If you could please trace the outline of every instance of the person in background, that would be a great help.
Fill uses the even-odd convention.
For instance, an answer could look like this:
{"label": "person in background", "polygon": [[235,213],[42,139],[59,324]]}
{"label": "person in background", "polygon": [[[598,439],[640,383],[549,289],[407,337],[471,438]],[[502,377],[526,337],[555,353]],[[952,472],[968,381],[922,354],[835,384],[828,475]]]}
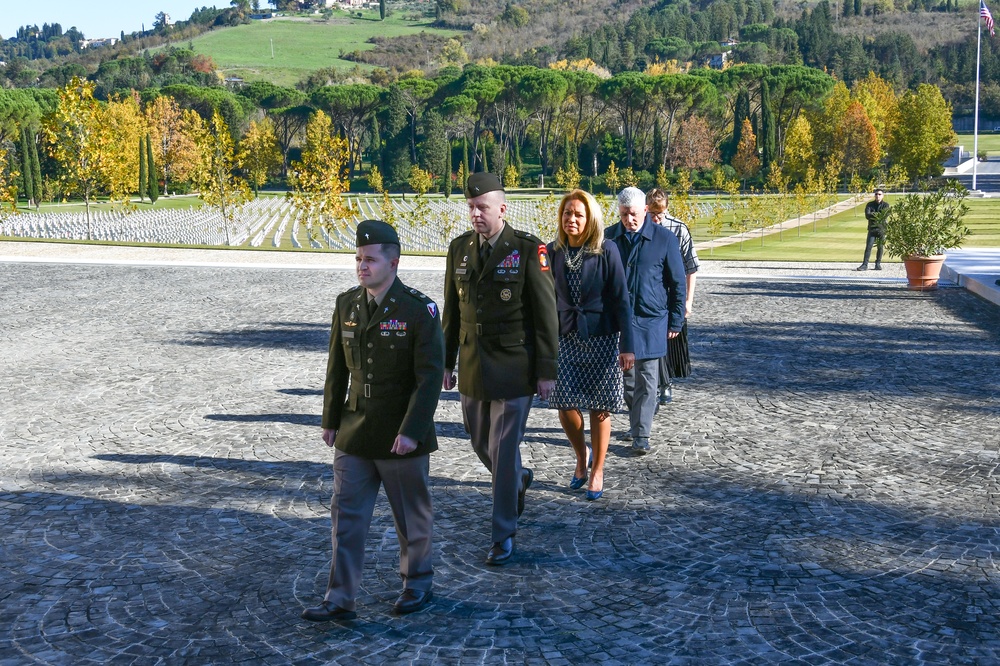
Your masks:
{"label": "person in background", "polygon": [[560,202],[557,240],[548,244],[559,317],[558,374],[555,387],[549,399],[549,406],[558,409],[560,422],[573,448],[576,458],[576,467],[569,485],[575,491],[588,482],[588,455],[584,431],[583,409],[588,411],[593,455],[586,498],[592,501],[602,497],[604,485],[604,463],[611,432],[610,413],[623,408],[623,372],[631,369],[635,359],[633,352],[629,302],[624,270],[617,246],[604,238],[602,213],[593,195],[576,188],[564,196]]}
{"label": "person in background", "polygon": [[649,441],[653,416],[656,409],[659,368],[659,359],[667,353],[667,340],[676,338],[683,326],[686,289],[683,261],[676,236],[660,226],[646,222],[645,194],[636,187],[627,187],[618,194],[619,222],[605,230],[605,238],[616,243],[624,262],[630,301],[635,362],[632,370],[625,374],[625,401],[630,413],[630,429],[628,435],[632,440],[632,451],[637,454],[646,454],[650,449]]}
{"label": "person in background", "polygon": [[888,203],[884,201],[884,190],[877,187],[874,191],[874,199],[867,204],[864,211],[868,224],[868,228],[865,251],[862,264],[855,270],[860,271],[868,270],[868,264],[873,244],[878,244],[874,269],[881,270],[881,262],[883,254],[885,234],[884,222],[890,208]]}
{"label": "person in background", "polygon": [[691,373],[691,369],[688,342],[688,321],[692,313],[696,282],[696,275],[700,265],[689,228],[681,221],[673,217],[667,212],[668,196],[666,192],[658,187],[647,192],[646,201],[650,220],[671,231],[677,237],[683,262],[686,279],[685,322],[678,336],[668,341],[668,354],[661,358],[659,366],[659,404],[664,405],[672,401],[672,379],[689,377]]}
{"label": "person in background", "polygon": [[515,229],[504,221],[507,204],[501,181],[491,173],[481,172],[470,175],[465,192],[472,229],[453,240],[448,250],[445,276],[443,322],[445,346],[444,388],[451,391],[456,385],[455,365],[465,423],[475,452],[492,475],[493,506],[492,519],[492,544],[485,559],[488,565],[504,565],[512,559],[518,520],[525,506],[525,494],[533,479],[533,471],[522,466],[520,448],[534,393],[546,401],[554,385],[557,372],[558,326],[555,297],[547,248],[535,236]]}
{"label": "person in background", "polygon": [[400,547],[399,571],[404,588],[392,608],[397,615],[419,611],[431,600],[433,515],[429,485],[429,454],[437,449],[434,416],[441,390],[440,379],[444,366],[444,348],[436,304],[421,293],[407,287],[396,277],[401,247],[395,229],[380,220],[364,220],[357,227],[356,272],[360,285],[338,295],[333,317],[322,416],[323,442],[335,448],[333,494],[331,505],[333,555],[325,598],[318,607],[306,609],[301,616],[308,621],[342,621],[356,618],[355,601],[363,573],[365,545],[380,485],[386,489]]}

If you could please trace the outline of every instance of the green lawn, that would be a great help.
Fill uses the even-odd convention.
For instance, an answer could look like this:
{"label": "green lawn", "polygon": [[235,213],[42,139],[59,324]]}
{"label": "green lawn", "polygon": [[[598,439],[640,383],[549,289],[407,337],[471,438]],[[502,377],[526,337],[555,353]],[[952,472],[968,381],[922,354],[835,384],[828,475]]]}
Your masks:
{"label": "green lawn", "polygon": [[[328,21],[317,19],[281,18],[207,32],[191,41],[196,52],[209,55],[226,77],[240,77],[248,81],[267,80],[279,85],[291,86],[318,69],[330,67],[353,68],[356,63],[341,59],[339,54],[374,48],[368,41],[373,36],[392,37],[427,32],[450,36],[457,32],[432,28],[429,22],[404,21],[401,15],[391,15],[379,22],[377,11],[365,10],[363,18],[351,17],[341,11]],[[414,62],[413,68],[420,68],[424,63]]]}
{"label": "green lawn", "polygon": [[[978,138],[978,149],[988,153],[1000,154],[1000,132],[993,132],[992,126],[986,128],[980,126],[980,132]],[[964,149],[970,153],[973,151],[974,141],[974,135],[971,133],[957,135],[957,145],[961,145]]]}
{"label": "green lawn", "polygon": [[[160,197],[155,204],[150,204],[147,200],[141,204],[134,198],[135,211],[143,211],[153,209],[187,209],[192,207],[199,208],[203,205],[200,199],[194,195],[177,195],[169,197]],[[73,212],[84,212],[86,207],[80,200],[64,203],[46,203],[41,205],[38,212],[42,213]],[[91,201],[90,207],[91,211],[100,210],[107,211],[116,209],[114,205],[105,200]],[[23,200],[18,203],[19,211],[34,213],[36,208],[32,207],[28,208]],[[265,196],[262,192],[261,196]]]}
{"label": "green lawn", "polygon": [[[701,259],[785,261],[860,261],[864,250],[867,228],[863,215],[863,207],[859,205],[853,209],[831,217],[828,221],[821,218],[817,220],[814,231],[811,223],[794,230],[784,232],[781,241],[776,234],[764,237],[762,247],[760,237],[744,242],[742,251],[739,244],[717,248],[713,251],[704,250],[699,253]],[[973,232],[966,240],[963,247],[1000,247],[1000,199],[967,199],[970,210],[964,222]],[[705,240],[700,233],[695,232],[696,240]],[[895,197],[889,196],[885,199],[891,204]]]}

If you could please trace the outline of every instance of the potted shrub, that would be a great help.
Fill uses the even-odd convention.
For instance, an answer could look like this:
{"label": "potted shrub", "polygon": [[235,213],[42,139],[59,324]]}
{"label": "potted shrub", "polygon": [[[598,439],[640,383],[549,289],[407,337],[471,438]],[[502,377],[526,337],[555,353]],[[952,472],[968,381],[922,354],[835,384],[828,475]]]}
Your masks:
{"label": "potted shrub", "polygon": [[965,238],[972,232],[961,221],[969,210],[964,201],[968,192],[958,181],[948,181],[938,189],[925,193],[912,193],[904,196],[893,203],[884,220],[885,236],[885,248],[889,255],[900,257],[905,265],[910,289],[927,290],[936,288],[945,251],[960,247]]}

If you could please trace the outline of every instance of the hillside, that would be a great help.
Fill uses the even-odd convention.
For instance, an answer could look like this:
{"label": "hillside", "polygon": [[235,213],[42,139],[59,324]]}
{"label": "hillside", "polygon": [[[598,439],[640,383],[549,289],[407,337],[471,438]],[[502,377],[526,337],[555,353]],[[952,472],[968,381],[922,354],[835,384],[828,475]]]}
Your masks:
{"label": "hillside", "polygon": [[[432,27],[429,21],[409,21],[402,15],[389,15],[384,22],[379,20],[377,11],[365,11],[361,17],[338,13],[332,19],[277,18],[208,32],[186,43],[197,53],[210,56],[225,78],[238,77],[248,81],[266,80],[279,85],[293,86],[317,70],[328,68],[350,68],[357,64],[341,57],[352,52],[373,49],[373,38],[388,39],[424,33],[445,38],[455,36],[457,31]],[[433,68],[433,62],[415,62],[412,67],[426,69]],[[360,65],[368,71],[371,65]]]}

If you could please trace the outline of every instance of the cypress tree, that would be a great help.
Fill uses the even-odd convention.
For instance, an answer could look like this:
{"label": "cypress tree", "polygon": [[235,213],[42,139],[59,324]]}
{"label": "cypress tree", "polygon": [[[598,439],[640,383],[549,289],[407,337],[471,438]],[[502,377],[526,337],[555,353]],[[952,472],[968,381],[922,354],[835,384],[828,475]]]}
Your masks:
{"label": "cypress tree", "polygon": [[862,5],[862,0],[854,0],[854,16],[858,16],[862,15],[863,8]]}
{"label": "cypress tree", "polygon": [[664,164],[664,149],[662,137],[662,132],[659,115],[654,119],[653,138],[653,153],[654,171]]}
{"label": "cypress tree", "polygon": [[23,189],[26,198],[29,203],[34,199],[34,188],[32,167],[31,160],[31,155],[28,144],[27,129],[22,127],[20,140],[21,166]]}
{"label": "cypress tree", "polygon": [[446,159],[442,185],[443,192],[446,199],[449,199],[452,192],[452,158],[452,145],[449,139],[447,142],[447,147],[445,155]]}
{"label": "cypress tree", "polygon": [[776,144],[776,133],[775,120],[772,108],[769,87],[765,79],[761,84],[760,131],[758,137],[758,145],[762,148],[761,163],[765,174],[775,160]]}
{"label": "cypress tree", "polygon": [[[463,136],[463,161],[464,171],[467,177],[470,175],[469,168],[469,160],[468,141],[466,136]],[[466,183],[461,183],[463,190]]]}
{"label": "cypress tree", "polygon": [[379,0],[379,6],[380,20],[384,21],[386,14],[386,0]]}
{"label": "cypress tree", "polygon": [[151,145],[151,142],[147,134],[146,138],[147,158],[146,160],[147,164],[148,178],[147,193],[151,203],[155,203],[159,196],[159,192],[157,175],[154,158]]}
{"label": "cypress tree", "polygon": [[734,107],[734,126],[733,135],[728,154],[730,160],[735,153],[742,138],[742,121],[751,116],[749,94],[746,89],[741,89],[736,97]]}
{"label": "cypress tree", "polygon": [[37,212],[43,193],[43,183],[40,171],[40,166],[38,154],[37,144],[34,136],[29,136],[28,144],[28,148],[31,158],[31,166],[34,201]]}
{"label": "cypress tree", "polygon": [[138,194],[140,203],[144,201],[147,191],[148,174],[147,171],[147,151],[145,143],[146,141],[145,137],[140,136],[139,141],[139,164],[138,187]]}

